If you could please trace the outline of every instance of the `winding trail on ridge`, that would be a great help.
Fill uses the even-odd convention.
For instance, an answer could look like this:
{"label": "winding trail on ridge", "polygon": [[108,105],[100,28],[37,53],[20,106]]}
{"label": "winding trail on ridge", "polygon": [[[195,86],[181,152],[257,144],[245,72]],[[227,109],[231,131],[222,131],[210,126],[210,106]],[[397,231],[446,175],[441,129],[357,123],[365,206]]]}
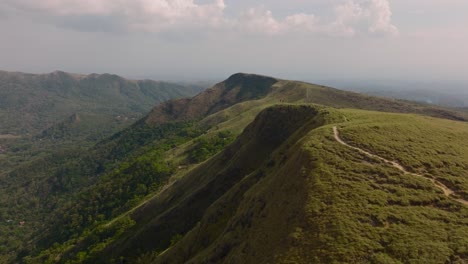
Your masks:
{"label": "winding trail on ridge", "polygon": [[401,171],[405,174],[408,174],[414,176],[423,178],[431,181],[437,188],[441,189],[446,196],[456,201],[468,206],[468,201],[463,199],[459,199],[454,197],[455,192],[442,183],[432,178],[426,177],[420,174],[412,173],[408,171],[400,164],[394,161],[389,160],[369,152],[357,147],[352,146],[345,142],[340,138],[339,133],[337,126],[334,126],[333,129],[335,139],[341,144],[353,149],[368,156],[385,162],[386,163],[391,165]]}

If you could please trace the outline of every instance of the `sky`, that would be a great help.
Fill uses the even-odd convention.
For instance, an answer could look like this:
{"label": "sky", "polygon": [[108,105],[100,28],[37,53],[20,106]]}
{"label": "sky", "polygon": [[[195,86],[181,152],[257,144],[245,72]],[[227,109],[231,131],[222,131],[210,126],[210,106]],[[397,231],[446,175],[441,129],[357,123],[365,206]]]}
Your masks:
{"label": "sky", "polygon": [[57,70],[78,73],[114,73],[130,78],[150,78],[164,80],[212,80],[223,79],[236,72],[258,73],[282,78],[307,80],[322,79],[381,79],[404,80],[468,80],[468,0],[462,0],[209,0],[0,0],[0,70],[45,73]]}

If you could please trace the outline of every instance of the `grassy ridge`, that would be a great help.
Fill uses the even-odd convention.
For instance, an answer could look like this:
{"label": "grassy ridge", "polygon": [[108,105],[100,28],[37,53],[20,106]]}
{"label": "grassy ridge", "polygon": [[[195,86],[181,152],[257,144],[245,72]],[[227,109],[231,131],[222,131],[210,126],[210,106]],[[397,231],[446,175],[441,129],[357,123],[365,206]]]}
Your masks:
{"label": "grassy ridge", "polygon": [[343,125],[343,137],[357,146],[370,150],[384,157],[398,161],[405,167],[411,171],[419,173],[432,175],[445,184],[453,189],[464,198],[468,198],[468,142],[464,139],[468,138],[468,123],[460,122],[410,115],[401,115],[363,112],[355,110],[347,110],[345,114],[350,122]]}
{"label": "grassy ridge", "polygon": [[[428,181],[417,177],[409,177],[394,168],[356,152],[336,142],[332,135],[332,125],[311,130],[298,142],[272,154],[271,161],[257,169],[224,195],[208,209],[201,222],[175,245],[158,256],[146,256],[141,263],[148,261],[155,263],[200,263],[221,262],[266,263],[462,263],[468,259],[468,221],[468,208],[446,197]],[[369,136],[358,118],[353,118],[352,111],[345,110],[335,116],[335,121],[345,115],[353,120],[342,124],[344,133],[353,127],[363,137]],[[392,126],[393,121],[380,113],[359,111],[364,116],[372,117],[373,121]],[[425,122],[425,117],[411,116],[413,122]],[[391,114],[397,118],[404,119],[408,116]],[[434,124],[434,129],[445,129]]]}
{"label": "grassy ridge", "polygon": [[[295,246],[277,258],[283,261],[290,260],[303,261],[313,259],[318,263],[346,262],[351,263],[432,263],[461,262],[468,257],[467,238],[468,231],[466,217],[468,209],[445,197],[433,186],[422,178],[404,176],[397,170],[379,162],[369,160],[364,156],[338,144],[332,137],[330,127],[325,127],[313,132],[304,142],[305,149],[316,161],[316,167],[310,171],[308,183],[308,198],[306,206],[306,220],[294,232],[295,242],[304,246]],[[385,117],[381,117],[382,123],[386,122]],[[371,115],[380,116],[376,113],[366,113]],[[360,134],[367,135],[363,130]]]}

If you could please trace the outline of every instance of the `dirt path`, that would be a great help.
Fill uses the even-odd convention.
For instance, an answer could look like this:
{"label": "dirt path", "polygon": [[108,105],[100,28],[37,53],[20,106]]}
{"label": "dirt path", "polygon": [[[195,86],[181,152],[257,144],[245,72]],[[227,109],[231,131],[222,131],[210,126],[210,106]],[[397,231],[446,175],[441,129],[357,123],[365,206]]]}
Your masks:
{"label": "dirt path", "polygon": [[420,174],[412,173],[408,171],[400,164],[394,161],[389,160],[379,156],[371,153],[360,148],[352,146],[342,140],[339,135],[339,132],[336,126],[334,126],[333,129],[335,139],[341,144],[353,149],[368,156],[385,162],[386,163],[391,165],[406,174],[418,177],[424,178],[431,181],[437,188],[441,189],[446,196],[451,198],[456,201],[468,206],[468,201],[462,199],[458,199],[452,196],[456,193],[442,183],[432,178],[426,177]]}

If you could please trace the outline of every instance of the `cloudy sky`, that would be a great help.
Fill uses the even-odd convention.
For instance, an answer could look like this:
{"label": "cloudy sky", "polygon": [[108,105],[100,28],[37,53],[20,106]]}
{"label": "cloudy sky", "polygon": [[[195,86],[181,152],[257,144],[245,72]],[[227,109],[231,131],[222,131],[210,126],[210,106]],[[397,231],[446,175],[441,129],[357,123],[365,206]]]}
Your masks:
{"label": "cloudy sky", "polygon": [[416,80],[420,79],[453,80],[468,80],[468,0],[229,0],[0,0],[0,70],[40,73],[61,70],[80,73],[109,72],[132,78],[143,78],[147,77],[170,80],[221,79],[235,72],[250,72],[296,79],[377,79]]}

